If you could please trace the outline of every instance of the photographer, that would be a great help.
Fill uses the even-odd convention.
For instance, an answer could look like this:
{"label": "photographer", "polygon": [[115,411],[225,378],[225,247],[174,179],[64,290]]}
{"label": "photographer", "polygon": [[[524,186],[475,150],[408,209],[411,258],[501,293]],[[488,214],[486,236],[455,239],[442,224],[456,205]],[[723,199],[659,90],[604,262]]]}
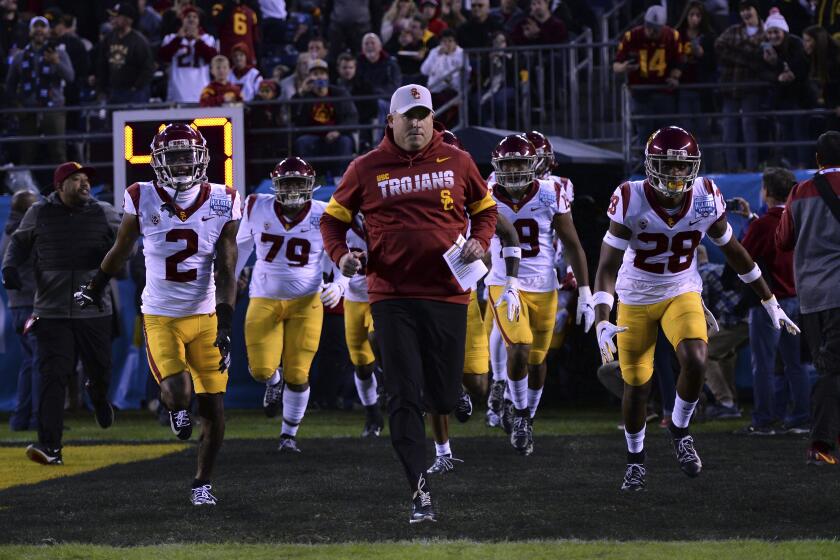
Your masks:
{"label": "photographer", "polygon": [[158,53],[159,59],[165,63],[170,63],[167,73],[168,77],[167,101],[195,103],[199,101],[203,88],[209,84],[209,69],[211,61],[218,53],[215,47],[215,39],[201,28],[198,10],[190,5],[181,12],[182,24],[177,33],[165,35]]}
{"label": "photographer", "polygon": [[[48,40],[49,24],[46,18],[39,16],[31,19],[29,26],[30,40],[28,45],[13,57],[7,76],[6,91],[11,101],[23,107],[60,107],[65,105],[64,92],[65,82],[73,82],[75,75],[71,61],[63,46]],[[64,135],[66,128],[66,112],[49,111],[20,113],[18,117],[20,122],[20,134],[28,136],[49,135]],[[26,142],[21,145],[20,163],[24,165],[35,164],[39,150],[46,158],[47,162],[66,161],[66,146],[64,140],[45,142]]]}

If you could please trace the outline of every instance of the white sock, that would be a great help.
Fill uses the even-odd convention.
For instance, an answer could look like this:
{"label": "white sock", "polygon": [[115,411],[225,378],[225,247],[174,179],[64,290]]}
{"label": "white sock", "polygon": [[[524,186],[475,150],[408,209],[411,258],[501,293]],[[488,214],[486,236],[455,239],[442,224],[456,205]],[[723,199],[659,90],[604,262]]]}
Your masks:
{"label": "white sock", "polygon": [[527,385],[528,381],[527,376],[522,379],[516,381],[512,380],[508,380],[508,387],[510,388],[511,398],[515,408],[518,410],[522,410],[528,408],[528,394]]}
{"label": "white sock", "polygon": [[447,455],[451,455],[451,451],[449,442],[448,440],[441,444],[435,442],[436,454],[438,456]]}
{"label": "white sock", "polygon": [[302,392],[294,392],[287,387],[283,392],[283,419],[281,433],[292,437],[296,436],[297,430],[306,410],[309,398],[310,392],[309,388]]}
{"label": "white sock", "polygon": [[375,375],[371,375],[368,379],[364,380],[359,378],[357,374],[354,374],[355,385],[361,402],[364,406],[369,406],[377,404],[377,381]]}
{"label": "white sock", "polygon": [[721,399],[719,402],[720,405],[724,407],[731,408],[735,406],[734,400],[730,399]]}
{"label": "white sock", "polygon": [[266,384],[271,386],[275,385],[281,381],[282,377],[282,368],[278,368],[273,374],[267,381]]}
{"label": "white sock", "polygon": [[646,426],[643,426],[641,430],[637,433],[633,434],[628,433],[625,428],[625,435],[628,451],[631,453],[639,453],[643,451]]}
{"label": "white sock", "polygon": [[497,326],[494,324],[489,338],[490,356],[491,366],[493,381],[502,381],[507,380],[507,353],[503,338]]}
{"label": "white sock", "polygon": [[687,428],[690,420],[698,401],[688,402],[684,400],[677,394],[676,394],[671,421],[677,428]]}
{"label": "white sock", "polygon": [[533,418],[539,405],[541,397],[543,390],[542,388],[536,390],[528,388],[527,391],[527,400],[530,417]]}

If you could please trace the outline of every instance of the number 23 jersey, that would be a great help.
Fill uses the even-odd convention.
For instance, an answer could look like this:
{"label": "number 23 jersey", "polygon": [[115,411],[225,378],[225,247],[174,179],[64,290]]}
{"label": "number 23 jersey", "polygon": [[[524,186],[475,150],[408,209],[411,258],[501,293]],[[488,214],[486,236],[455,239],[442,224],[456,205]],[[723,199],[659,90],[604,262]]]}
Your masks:
{"label": "number 23 jersey", "polygon": [[199,194],[194,203],[183,209],[174,205],[171,197],[165,189],[151,182],[134,183],[127,189],[124,198],[124,213],[137,216],[140,231],[144,238],[144,252],[146,268],[146,285],[142,294],[142,313],[172,317],[183,317],[214,312],[216,304],[213,262],[217,242],[223,228],[228,222],[239,220],[241,216],[240,198],[236,190],[223,185],[204,183],[199,186]]}
{"label": "number 23 jersey", "polygon": [[686,292],[702,292],[702,283],[695,261],[695,250],[708,229],[717,221],[725,218],[725,202],[719,190],[710,179],[698,177],[685,197],[681,206],[673,210],[664,208],[658,203],[655,190],[645,181],[633,181],[624,183],[613,192],[607,212],[610,219],[629,228],[632,232],[628,248],[624,254],[615,289],[621,303],[634,305],[644,305],[656,303]]}

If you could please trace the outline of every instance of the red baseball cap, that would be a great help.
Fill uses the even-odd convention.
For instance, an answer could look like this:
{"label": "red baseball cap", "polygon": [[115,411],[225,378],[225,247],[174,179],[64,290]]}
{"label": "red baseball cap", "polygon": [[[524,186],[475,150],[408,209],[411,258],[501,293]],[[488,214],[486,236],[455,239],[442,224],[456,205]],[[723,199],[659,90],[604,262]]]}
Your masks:
{"label": "red baseball cap", "polygon": [[67,178],[76,173],[86,173],[90,179],[95,176],[96,172],[94,168],[83,166],[76,161],[71,161],[62,164],[55,169],[54,176],[54,186],[57,187],[63,183]]}

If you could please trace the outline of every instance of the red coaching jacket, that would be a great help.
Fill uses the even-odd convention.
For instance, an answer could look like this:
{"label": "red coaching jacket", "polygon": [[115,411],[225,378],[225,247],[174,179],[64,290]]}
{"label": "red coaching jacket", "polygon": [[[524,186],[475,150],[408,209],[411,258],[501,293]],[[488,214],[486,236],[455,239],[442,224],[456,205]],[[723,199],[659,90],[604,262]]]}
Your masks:
{"label": "red coaching jacket", "polygon": [[470,237],[479,241],[486,251],[495,230],[497,213],[495,204],[474,162],[468,153],[443,142],[440,133],[435,131],[431,141],[422,151],[411,153],[404,151],[395,144],[389,127],[385,137],[377,148],[351,162],[331,200],[321,221],[321,230],[326,251],[336,264],[348,250],[345,239],[354,213],[361,212],[364,216],[368,239],[367,279],[370,302],[396,298],[416,298],[468,304],[468,293],[461,289],[443,258],[443,254],[461,234],[467,236],[468,218],[470,223]]}

